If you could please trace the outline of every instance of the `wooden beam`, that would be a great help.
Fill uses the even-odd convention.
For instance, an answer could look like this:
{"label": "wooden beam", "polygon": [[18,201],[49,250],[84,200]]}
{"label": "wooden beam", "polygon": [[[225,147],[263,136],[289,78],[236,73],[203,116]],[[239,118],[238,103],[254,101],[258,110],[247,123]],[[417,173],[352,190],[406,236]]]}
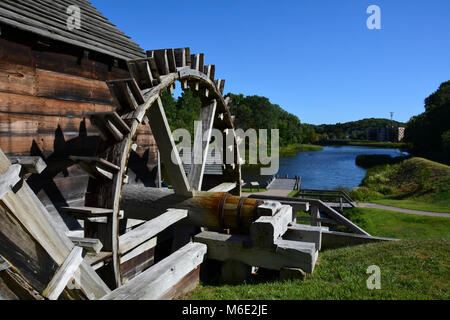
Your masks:
{"label": "wooden beam", "polygon": [[1,199],[20,181],[21,181],[20,173],[22,168],[20,164],[14,164],[16,165],[12,165],[7,169],[5,173],[1,174],[0,175],[0,199]]}
{"label": "wooden beam", "polygon": [[43,159],[41,157],[37,156],[10,156],[9,159],[10,160],[12,164],[19,164],[23,167],[24,167],[27,172],[28,173],[32,173],[39,174],[43,171],[44,171],[47,166]]}
{"label": "wooden beam", "polygon": [[314,243],[301,242],[284,240],[277,240],[275,248],[250,247],[251,240],[249,236],[237,235],[228,235],[209,231],[205,231],[195,236],[194,241],[206,244],[208,248],[208,259],[219,260],[217,261],[235,260],[240,261],[251,266],[256,266],[274,270],[280,270],[284,267],[293,267],[300,268],[308,273],[312,274],[317,257]]}
{"label": "wooden beam", "polygon": [[207,191],[210,192],[228,192],[236,187],[236,182],[225,182]]}
{"label": "wooden beam", "polygon": [[99,253],[103,246],[103,245],[99,239],[86,238],[78,237],[69,237],[69,238],[76,246],[81,247],[87,252],[95,253]]}
{"label": "wooden beam", "polygon": [[159,96],[148,112],[148,116],[153,135],[154,135],[162,159],[166,168],[166,171],[170,181],[174,188],[176,193],[184,195],[189,195],[190,186],[185,173],[183,165],[175,144],[164,110],[161,100]]}
{"label": "wooden beam", "polygon": [[217,101],[213,100],[211,104],[202,108],[200,114],[199,121],[201,121],[201,130],[196,130],[194,140],[194,148],[192,154],[191,165],[191,169],[189,173],[188,180],[189,184],[193,190],[201,190],[204,172],[205,167],[208,153],[209,143],[211,138],[212,128],[214,120],[214,117],[217,105]]}
{"label": "wooden beam", "polygon": [[70,253],[64,262],[60,267],[48,285],[41,294],[51,300],[57,300],[58,298],[65,288],[70,279],[74,276],[75,273],[78,269],[83,260],[82,254],[83,248],[75,246]]}
{"label": "wooden beam", "polygon": [[207,249],[205,245],[198,243],[190,243],[185,246],[150,268],[145,271],[119,288],[102,298],[102,300],[155,300],[165,296],[166,292],[170,291],[173,286],[175,285],[203,262]]}
{"label": "wooden beam", "polygon": [[283,234],[283,239],[288,240],[297,241],[310,242],[315,243],[316,250],[319,251],[321,250],[322,238],[322,230],[326,230],[329,228],[324,227],[320,227],[310,226],[302,224],[297,224],[295,223],[288,227],[288,230]]}
{"label": "wooden beam", "polygon": [[270,247],[274,246],[278,238],[279,238],[288,230],[288,225],[294,221],[295,217],[292,211],[292,207],[288,205],[284,205],[277,211],[275,215],[271,216],[263,216],[254,222],[252,224],[250,228],[250,235],[252,243],[252,246],[261,247]]}
{"label": "wooden beam", "polygon": [[172,225],[177,222],[187,217],[189,211],[178,209],[169,209],[167,212],[151,220],[123,235],[119,237],[119,253],[123,254],[129,251],[148,240],[154,237],[159,233]]}

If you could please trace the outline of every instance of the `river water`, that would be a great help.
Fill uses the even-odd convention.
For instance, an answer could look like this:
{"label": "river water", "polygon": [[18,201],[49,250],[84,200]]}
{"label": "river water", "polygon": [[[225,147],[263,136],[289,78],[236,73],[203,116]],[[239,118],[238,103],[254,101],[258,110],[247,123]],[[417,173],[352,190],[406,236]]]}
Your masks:
{"label": "river water", "polygon": [[[317,151],[299,152],[295,157],[280,158],[280,165],[278,175],[284,177],[287,173],[290,178],[296,175],[301,176],[301,187],[308,189],[334,189],[339,187],[352,188],[357,187],[361,182],[366,174],[366,170],[356,165],[355,160],[358,155],[385,154],[395,157],[396,156],[404,155],[405,153],[397,149],[389,149],[354,146],[325,146],[322,151]],[[246,182],[255,181],[259,181],[262,186],[266,185],[269,176],[259,176],[259,168],[245,168],[242,172],[242,179]]]}

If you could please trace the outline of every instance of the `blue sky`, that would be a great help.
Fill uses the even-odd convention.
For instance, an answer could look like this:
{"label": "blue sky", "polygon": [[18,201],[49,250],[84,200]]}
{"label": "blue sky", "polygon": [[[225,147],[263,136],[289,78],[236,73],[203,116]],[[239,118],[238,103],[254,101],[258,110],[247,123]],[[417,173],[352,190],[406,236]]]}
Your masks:
{"label": "blue sky", "polygon": [[[246,95],[263,95],[286,110],[296,115],[305,123],[321,124],[351,121],[369,117],[389,117],[389,111],[395,112],[394,119],[405,122],[412,116],[423,112],[423,100],[438,88],[441,83],[450,79],[450,0],[383,0],[280,0],[276,1],[254,0],[113,0],[90,0],[100,11],[146,50],[164,48],[190,47],[192,53],[205,52],[205,64],[216,64],[216,77],[226,79],[225,92],[242,93]],[[381,9],[381,30],[369,30],[365,24],[369,15],[365,12],[370,5],[378,5]]]}

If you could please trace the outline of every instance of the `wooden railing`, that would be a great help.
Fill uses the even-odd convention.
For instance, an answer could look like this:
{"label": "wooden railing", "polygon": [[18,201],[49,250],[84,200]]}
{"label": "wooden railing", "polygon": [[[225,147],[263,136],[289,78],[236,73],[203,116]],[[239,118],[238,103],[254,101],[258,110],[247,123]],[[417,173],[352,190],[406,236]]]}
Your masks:
{"label": "wooden railing", "polygon": [[344,208],[345,204],[352,208],[356,207],[355,201],[353,201],[348,193],[342,190],[329,190],[307,189],[302,189],[294,196],[301,199],[308,198],[314,198],[325,201],[329,203],[332,203],[332,207],[339,207],[340,211],[342,212]]}

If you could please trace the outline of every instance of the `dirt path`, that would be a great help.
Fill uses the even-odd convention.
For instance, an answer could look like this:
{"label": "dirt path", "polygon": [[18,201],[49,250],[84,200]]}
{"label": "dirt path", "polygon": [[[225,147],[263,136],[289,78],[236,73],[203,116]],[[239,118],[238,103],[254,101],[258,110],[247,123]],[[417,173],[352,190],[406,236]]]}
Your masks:
{"label": "dirt path", "polygon": [[405,213],[411,214],[422,215],[441,217],[445,217],[450,218],[450,213],[443,213],[431,212],[415,210],[401,208],[383,205],[370,203],[357,203],[357,207],[368,208],[372,208],[386,210]]}

